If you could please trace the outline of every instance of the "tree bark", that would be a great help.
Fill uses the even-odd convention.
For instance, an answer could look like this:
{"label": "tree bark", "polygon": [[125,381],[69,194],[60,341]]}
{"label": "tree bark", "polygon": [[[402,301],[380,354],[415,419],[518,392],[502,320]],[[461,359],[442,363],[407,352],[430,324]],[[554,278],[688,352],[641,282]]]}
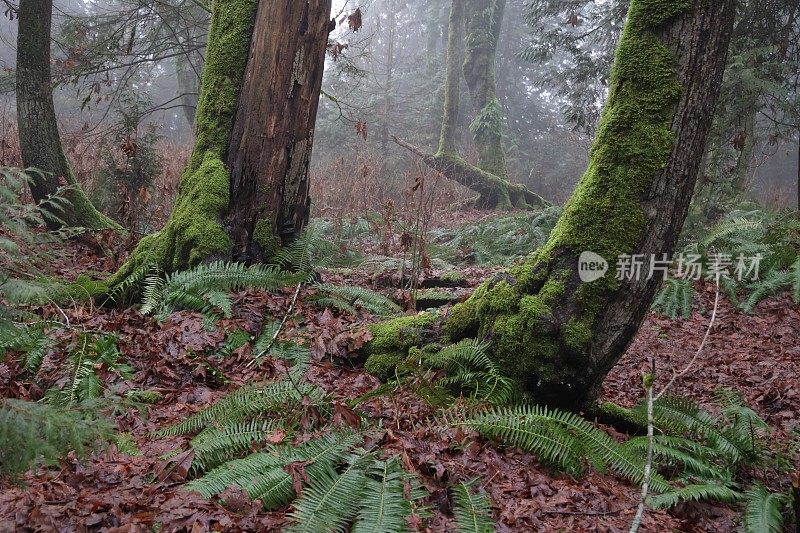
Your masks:
{"label": "tree bark", "polygon": [[505,155],[502,144],[503,114],[502,107],[496,96],[496,82],[495,67],[497,47],[505,8],[505,0],[468,0],[466,26],[466,56],[463,66],[463,71],[470,93],[475,115],[470,127],[478,154],[478,168],[501,178],[507,178]]}
{"label": "tree bark", "polygon": [[34,199],[40,204],[50,196],[58,193],[60,187],[65,187],[63,197],[70,202],[58,212],[51,213],[61,221],[47,217],[46,222],[51,229],[57,229],[63,225],[96,229],[114,228],[121,230],[120,226],[96,210],[78,184],[72,172],[62,147],[53,101],[50,59],[51,55],[50,49],[53,0],[20,0],[18,12],[18,26],[16,89],[18,127],[22,161],[26,167],[38,169],[41,173],[32,173],[31,193]]}
{"label": "tree bark", "polygon": [[[618,280],[613,272],[619,256],[642,254],[647,258],[672,253],[687,213],[721,83],[735,11],[733,0],[690,0],[665,4],[657,0],[633,0],[616,55],[608,100],[590,156],[589,166],[547,243],[522,264],[483,283],[466,302],[456,305],[443,324],[445,336],[450,342],[472,336],[490,340],[492,356],[519,385],[541,403],[580,410],[594,399],[605,376],[622,356],[647,313],[653,297],[662,280],[657,276],[644,276]],[[612,266],[606,277],[584,284],[579,278],[578,257],[585,251],[597,253]]]}
{"label": "tree bark", "polygon": [[233,257],[240,260],[263,261],[279,246],[297,237],[307,224],[310,212],[309,183],[309,166],[318,104],[320,96],[330,21],[331,0],[310,0],[306,2],[287,0],[260,1],[251,53],[227,158],[231,173],[231,201],[226,220],[226,227],[233,241]]}
{"label": "tree bark", "polygon": [[192,156],[183,174],[175,207],[164,230],[143,239],[128,261],[110,281],[111,285],[118,284],[134,273],[154,265],[168,273],[215,258],[229,258],[250,262],[266,260],[277,247],[298,235],[308,221],[310,204],[308,171],[327,40],[330,29],[331,0],[215,0],[212,5],[212,19],[196,120],[196,141]]}

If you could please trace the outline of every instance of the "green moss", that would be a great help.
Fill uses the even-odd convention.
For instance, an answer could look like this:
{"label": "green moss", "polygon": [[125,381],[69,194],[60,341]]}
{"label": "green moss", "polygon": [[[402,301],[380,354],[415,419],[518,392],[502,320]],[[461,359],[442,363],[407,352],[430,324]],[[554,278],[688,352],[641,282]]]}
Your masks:
{"label": "green moss", "polygon": [[221,223],[221,219],[229,203],[230,175],[222,159],[228,147],[248,57],[257,4],[257,0],[227,0],[223,2],[214,2],[207,55],[202,78],[201,92],[196,117],[196,136],[194,149],[189,163],[183,173],[175,206],[168,222],[162,231],[144,238],[126,263],[109,281],[110,286],[117,285],[145,264],[153,264],[168,272],[190,267],[210,258],[230,255],[230,241]]}
{"label": "green moss", "polygon": [[516,311],[520,295],[507,281],[504,280],[497,283],[492,287],[487,287],[486,291],[482,296],[478,298],[476,310],[479,318],[485,320],[489,317]]}
{"label": "green moss", "polygon": [[477,334],[479,323],[477,312],[477,306],[478,298],[474,295],[464,302],[455,305],[451,310],[443,325],[443,332],[447,341],[454,342],[473,335]]}
{"label": "green moss", "polygon": [[401,352],[391,352],[389,353],[377,353],[369,356],[364,366],[365,371],[379,378],[380,380],[385,381],[395,376],[397,367],[406,359],[406,354]]}
{"label": "green moss", "polygon": [[538,295],[527,295],[520,300],[519,307],[519,314],[529,322],[534,322],[541,319],[552,317],[552,309],[550,305],[546,303],[544,299]]}
{"label": "green moss", "polygon": [[593,334],[590,321],[586,319],[577,319],[572,316],[562,328],[562,339],[565,345],[574,351],[579,352],[585,350],[588,346],[593,338]]}
{"label": "green moss", "polygon": [[435,313],[421,313],[417,315],[400,317],[369,326],[368,330],[374,337],[362,349],[362,354],[367,356],[390,353],[401,353],[405,356],[410,348],[419,345],[422,339],[420,330],[430,327],[435,323],[438,317]]}
{"label": "green moss", "polygon": [[266,218],[262,218],[257,221],[254,229],[253,240],[261,249],[261,252],[264,257],[270,257],[275,250],[280,247],[280,238],[274,234],[272,221]]}
{"label": "green moss", "polygon": [[618,255],[635,253],[647,221],[642,205],[642,195],[667,163],[675,141],[670,120],[683,90],[677,78],[675,59],[658,34],[660,26],[692,6],[690,0],[632,0],[628,22],[621,38],[612,74],[609,96],[590,155],[589,166],[545,245],[523,263],[509,270],[508,281],[485,283],[465,302],[454,307],[443,329],[453,339],[476,332],[492,342],[492,356],[510,376],[524,381],[528,390],[549,400],[584,393],[591,368],[589,352],[596,320],[619,283],[613,273],[593,283],[581,284],[577,278],[576,260],[582,251],[593,251],[615,266]]}
{"label": "green moss", "polygon": [[442,274],[440,277],[441,280],[448,283],[456,284],[464,282],[466,279],[462,273],[456,270],[451,270]]}

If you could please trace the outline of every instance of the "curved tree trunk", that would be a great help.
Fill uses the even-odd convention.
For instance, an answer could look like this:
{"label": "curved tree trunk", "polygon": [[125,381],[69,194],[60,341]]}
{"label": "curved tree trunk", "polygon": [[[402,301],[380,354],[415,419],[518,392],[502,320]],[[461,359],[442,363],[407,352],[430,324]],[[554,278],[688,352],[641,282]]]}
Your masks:
{"label": "curved tree trunk", "polygon": [[110,281],[113,286],[136,272],[154,265],[168,273],[214,258],[231,258],[248,261],[257,261],[268,257],[275,248],[302,231],[309,217],[308,168],[329,28],[331,0],[260,0],[213,0],[212,19],[196,118],[196,140],[192,156],[184,172],[173,213],[163,230],[142,240],[128,261]]}
{"label": "curved tree trunk", "polygon": [[[502,209],[547,206],[547,202],[521,184],[514,184],[508,181],[502,144],[502,110],[495,95],[494,60],[505,0],[452,0],[449,22],[444,91],[445,98],[439,146],[435,154],[429,155],[416,146],[395,138],[395,142],[422,157],[426,164],[446,177],[471,189],[479,194],[477,207],[488,209]],[[479,155],[478,167],[471,165],[458,156],[458,147],[461,80],[462,72],[467,79],[476,112],[475,118],[470,126]]]}
{"label": "curved tree trunk", "polygon": [[[665,3],[658,0],[633,0],[616,56],[610,93],[590,156],[589,166],[546,245],[524,263],[482,284],[469,300],[454,307],[443,326],[449,340],[478,336],[490,340],[492,357],[527,391],[539,401],[568,408],[580,408],[595,397],[606,374],[621,357],[647,313],[661,279],[644,275],[637,279],[616,280],[613,270],[619,256],[641,254],[647,257],[672,253],[687,212],[719,91],[734,15],[734,0],[699,0]],[[584,284],[578,274],[578,258],[585,250],[598,254],[612,266],[608,275]],[[391,342],[376,336],[366,353]]]}
{"label": "curved tree trunk", "polygon": [[[32,175],[31,192],[38,204],[58,191],[59,187],[66,186],[64,196],[69,202],[60,212],[54,213],[66,226],[99,229],[111,228],[120,229],[120,226],[96,210],[77,183],[64,153],[58,128],[53,99],[50,60],[50,49],[53,0],[20,0],[18,12],[18,26],[16,92],[18,127],[22,160],[24,165],[42,171]],[[47,224],[54,230],[62,225],[56,220],[46,218]]]}

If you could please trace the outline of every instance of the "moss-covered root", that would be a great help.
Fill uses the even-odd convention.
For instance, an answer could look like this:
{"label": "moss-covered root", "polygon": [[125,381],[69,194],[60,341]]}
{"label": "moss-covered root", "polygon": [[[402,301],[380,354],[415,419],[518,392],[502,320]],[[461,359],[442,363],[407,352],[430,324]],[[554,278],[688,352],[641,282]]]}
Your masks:
{"label": "moss-covered root", "polygon": [[226,257],[230,255],[230,240],[221,222],[223,215],[229,204],[230,174],[223,161],[229,143],[245,72],[255,19],[257,0],[227,0],[223,2],[214,2],[207,55],[202,78],[201,92],[196,117],[196,133],[195,146],[190,161],[182,176],[179,193],[171,217],[162,231],[144,238],[126,263],[109,281],[110,286],[118,285],[143,268],[152,265],[169,272],[193,266],[212,257]]}
{"label": "moss-covered root", "polygon": [[436,335],[433,330],[440,317],[435,313],[421,313],[414,316],[404,316],[369,326],[368,329],[373,338],[363,346],[360,352],[360,356],[365,359],[365,370],[370,373],[384,380],[389,378],[395,374],[396,367],[406,359],[410,349],[427,344],[431,337]]}

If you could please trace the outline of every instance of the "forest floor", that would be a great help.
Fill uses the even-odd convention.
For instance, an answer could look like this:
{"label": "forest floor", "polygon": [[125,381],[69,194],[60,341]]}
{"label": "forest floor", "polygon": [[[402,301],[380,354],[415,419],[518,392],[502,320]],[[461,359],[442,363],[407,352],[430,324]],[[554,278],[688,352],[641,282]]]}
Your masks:
{"label": "forest floor", "polygon": [[[160,324],[134,308],[114,309],[83,304],[61,309],[46,307],[39,310],[42,315],[67,317],[72,329],[59,331],[65,347],[83,330],[116,333],[124,359],[135,371],[130,381],[111,376],[106,386],[121,395],[132,388],[156,391],[162,395],[156,405],[121,406],[114,415],[118,431],[131,433],[142,454],[125,455],[112,446],[81,460],[70,454],[55,468],[26,472],[20,485],[0,483],[0,531],[152,531],[159,523],[162,531],[281,531],[288,522],[286,509],[267,513],[243,494],[228,495],[225,505],[182,489],[187,477],[188,465],[169,465],[160,456],[187,443],[187,437],[152,438],[150,433],[202,409],[244,382],[274,378],[282,371],[280,363],[268,361],[258,367],[246,365],[252,358],[247,345],[224,358],[216,356],[228,333],[238,328],[256,334],[266,316],[283,318],[293,300],[293,288],[275,293],[249,290],[234,295],[234,318],[221,320],[215,330],[208,331],[198,313],[176,312]],[[406,389],[375,398],[361,407],[371,418],[383,420],[380,448],[400,457],[405,468],[417,474],[430,495],[431,517],[419,529],[436,532],[454,530],[448,483],[479,477],[491,500],[498,531],[628,531],[641,488],[611,474],[589,470],[578,479],[544,466],[531,455],[477,437],[467,442],[461,430],[437,428],[428,423],[435,410]],[[734,388],[774,428],[773,443],[788,443],[800,423],[800,311],[787,295],[765,299],[751,316],[740,312],[723,299],[707,347],[687,374],[671,390],[713,410],[714,389]],[[690,362],[706,330],[714,297],[713,286],[700,288],[690,320],[671,320],[650,314],[629,350],[604,383],[602,398],[629,406],[643,398],[641,374],[654,362],[666,378]],[[364,311],[357,315],[333,313],[305,303],[303,290],[285,331],[286,337],[303,339],[312,346],[312,366],[307,378],[341,400],[354,398],[378,387],[378,379],[347,363],[349,355],[364,341],[364,325],[377,320]],[[643,531],[735,531],[738,511],[724,504],[683,504],[669,511],[646,511]],[[12,358],[0,364],[0,396],[36,400],[42,397],[41,383],[57,384],[65,379],[61,370],[65,350],[49,353],[35,382]],[[83,244],[70,244],[57,252],[56,271],[70,279],[83,272],[109,272],[118,265],[114,257],[101,257]],[[356,284],[389,292],[391,274],[357,269],[322,273],[326,282]],[[464,267],[466,286],[473,286],[497,267]],[[760,474],[767,485],[785,488],[789,479],[778,479],[770,468]],[[482,218],[471,214],[443,222],[450,225]]]}

